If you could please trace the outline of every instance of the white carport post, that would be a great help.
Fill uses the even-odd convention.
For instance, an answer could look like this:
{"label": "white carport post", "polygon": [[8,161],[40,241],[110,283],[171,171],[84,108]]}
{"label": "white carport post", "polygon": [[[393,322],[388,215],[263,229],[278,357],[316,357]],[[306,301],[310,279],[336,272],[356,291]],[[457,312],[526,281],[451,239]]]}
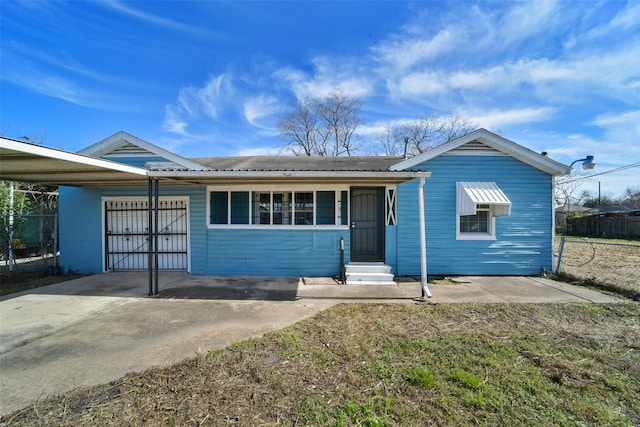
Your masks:
{"label": "white carport post", "polygon": [[424,194],[425,178],[421,176],[418,188],[419,212],[419,228],[420,244],[421,266],[421,276],[422,298],[426,297],[431,298],[432,296],[427,286],[427,267],[426,244],[425,217]]}

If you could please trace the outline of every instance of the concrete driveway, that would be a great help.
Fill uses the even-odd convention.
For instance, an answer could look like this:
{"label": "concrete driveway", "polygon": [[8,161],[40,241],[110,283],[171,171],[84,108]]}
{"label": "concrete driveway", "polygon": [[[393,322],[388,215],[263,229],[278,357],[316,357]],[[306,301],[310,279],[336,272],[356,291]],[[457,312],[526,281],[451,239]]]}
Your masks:
{"label": "concrete driveway", "polygon": [[[174,363],[209,350],[226,346],[237,340],[260,336],[269,331],[278,329],[310,316],[335,304],[349,302],[397,302],[412,303],[421,293],[419,283],[412,281],[401,282],[396,286],[343,286],[327,278],[215,277],[190,275],[182,273],[160,273],[160,296],[147,298],[147,273],[111,273],[90,276],[0,298],[0,414],[7,414],[48,396],[77,388],[105,383],[119,378],[126,373]],[[620,300],[589,290],[540,278],[516,277],[465,277],[452,284],[430,286],[434,302],[581,302],[608,303]]]}

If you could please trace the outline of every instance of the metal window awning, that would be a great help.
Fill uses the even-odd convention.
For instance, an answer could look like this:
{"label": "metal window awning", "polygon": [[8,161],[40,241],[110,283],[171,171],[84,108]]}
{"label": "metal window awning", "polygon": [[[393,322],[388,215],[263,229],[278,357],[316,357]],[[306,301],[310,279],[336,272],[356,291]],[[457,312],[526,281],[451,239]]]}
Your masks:
{"label": "metal window awning", "polygon": [[457,182],[457,215],[476,215],[478,205],[491,205],[493,216],[499,216],[510,215],[512,203],[495,182]]}

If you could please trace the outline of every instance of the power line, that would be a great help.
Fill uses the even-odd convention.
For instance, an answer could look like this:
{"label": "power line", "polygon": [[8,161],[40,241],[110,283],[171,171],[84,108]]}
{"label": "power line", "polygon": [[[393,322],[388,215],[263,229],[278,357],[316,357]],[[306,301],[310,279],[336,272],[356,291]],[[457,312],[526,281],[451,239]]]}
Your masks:
{"label": "power line", "polygon": [[640,162],[636,162],[636,163],[631,164],[598,173],[580,177],[565,181],[562,181],[563,184],[573,182],[590,178],[616,172],[637,167],[640,167]]}

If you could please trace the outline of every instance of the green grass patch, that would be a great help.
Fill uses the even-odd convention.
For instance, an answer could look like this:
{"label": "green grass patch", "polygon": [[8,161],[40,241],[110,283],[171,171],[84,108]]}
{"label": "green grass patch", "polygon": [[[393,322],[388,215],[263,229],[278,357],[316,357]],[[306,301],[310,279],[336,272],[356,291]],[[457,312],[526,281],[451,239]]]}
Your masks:
{"label": "green grass patch", "polygon": [[[640,426],[640,305],[631,303],[606,305],[578,304],[476,304],[423,306],[342,304],[296,324],[256,339],[246,340],[193,361],[128,376],[102,390],[82,390],[57,398],[42,401],[16,415],[0,419],[2,425],[58,424],[69,425],[183,425],[199,423],[217,425],[394,426],[450,425],[617,426]],[[99,406],[86,403],[90,396]]]}
{"label": "green grass patch", "polygon": [[429,369],[423,366],[411,366],[408,370],[406,376],[408,382],[413,385],[426,389],[432,388],[436,386],[436,380],[433,372]]}

